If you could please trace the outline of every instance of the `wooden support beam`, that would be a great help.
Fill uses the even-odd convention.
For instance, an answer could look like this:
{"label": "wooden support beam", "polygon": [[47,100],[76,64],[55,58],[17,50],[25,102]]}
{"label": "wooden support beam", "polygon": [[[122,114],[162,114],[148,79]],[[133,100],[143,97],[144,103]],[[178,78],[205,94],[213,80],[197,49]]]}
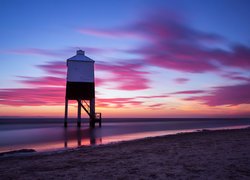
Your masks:
{"label": "wooden support beam", "polygon": [[90,127],[93,128],[95,127],[95,98],[92,98],[90,101]]}
{"label": "wooden support beam", "polygon": [[77,143],[79,147],[81,146],[81,142],[82,138],[81,130],[79,128],[77,131]]}
{"label": "wooden support beam", "polygon": [[81,100],[77,100],[78,104],[78,111],[77,118],[78,116],[77,121],[77,126],[80,127],[81,127]]}
{"label": "wooden support beam", "polygon": [[64,148],[68,148],[68,130],[66,129],[64,129]]}
{"label": "wooden support beam", "polygon": [[88,113],[88,111],[82,103],[81,102],[81,106],[89,116],[90,118],[91,115],[89,111]]}
{"label": "wooden support beam", "polygon": [[69,99],[65,98],[65,112],[64,123],[64,127],[67,127],[68,111],[68,100]]}
{"label": "wooden support beam", "polygon": [[99,120],[99,127],[103,126],[102,125],[102,120],[101,113],[99,113],[99,117],[100,115]]}

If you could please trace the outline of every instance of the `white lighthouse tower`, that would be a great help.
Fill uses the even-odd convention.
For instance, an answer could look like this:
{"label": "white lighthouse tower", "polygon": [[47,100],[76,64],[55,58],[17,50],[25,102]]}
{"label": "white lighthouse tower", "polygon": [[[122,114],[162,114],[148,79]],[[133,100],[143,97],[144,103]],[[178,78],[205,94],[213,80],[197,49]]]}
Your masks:
{"label": "white lighthouse tower", "polygon": [[94,63],[95,61],[86,56],[85,57],[85,52],[81,50],[78,50],[76,55],[68,59],[67,60],[67,82],[66,86],[65,109],[65,113],[64,126],[67,127],[68,109],[68,100],[76,100],[78,103],[78,117],[77,124],[79,128],[81,125],[81,106],[89,116],[90,127],[95,127],[95,123],[99,121],[99,126],[101,126],[101,113],[96,113],[95,110],[95,94],[94,71]]}

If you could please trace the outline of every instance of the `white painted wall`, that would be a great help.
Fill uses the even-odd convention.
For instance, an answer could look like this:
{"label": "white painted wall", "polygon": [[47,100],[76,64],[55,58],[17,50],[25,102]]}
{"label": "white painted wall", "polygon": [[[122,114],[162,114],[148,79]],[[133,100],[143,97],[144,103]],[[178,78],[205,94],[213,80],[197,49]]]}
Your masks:
{"label": "white painted wall", "polygon": [[69,82],[94,82],[94,62],[91,62],[71,61],[66,62],[68,63],[67,80]]}

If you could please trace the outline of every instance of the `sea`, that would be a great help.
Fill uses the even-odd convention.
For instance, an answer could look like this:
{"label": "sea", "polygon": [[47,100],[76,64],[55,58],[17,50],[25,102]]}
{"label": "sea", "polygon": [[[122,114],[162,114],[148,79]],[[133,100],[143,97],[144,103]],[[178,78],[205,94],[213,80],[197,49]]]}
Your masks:
{"label": "sea", "polygon": [[69,119],[69,123],[67,128],[64,127],[63,119],[57,118],[0,118],[0,153],[28,149],[32,149],[39,152],[55,151],[87,146],[94,146],[102,144],[115,143],[122,141],[126,141],[143,138],[167,135],[182,133],[186,133],[205,130],[231,129],[250,128],[250,118],[172,118],[104,118],[103,120],[102,127],[99,127],[97,123],[95,128],[89,128],[89,124],[88,119],[82,119],[81,127],[77,127],[76,119]]}

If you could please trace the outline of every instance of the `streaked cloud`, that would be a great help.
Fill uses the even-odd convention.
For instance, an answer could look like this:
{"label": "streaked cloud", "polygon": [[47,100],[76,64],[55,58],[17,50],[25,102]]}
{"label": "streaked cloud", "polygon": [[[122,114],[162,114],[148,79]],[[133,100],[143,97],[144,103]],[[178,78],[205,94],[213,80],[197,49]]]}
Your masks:
{"label": "streaked cloud", "polygon": [[65,79],[65,78],[58,77],[52,76],[46,76],[42,77],[19,77],[22,79],[18,81],[20,82],[27,85],[34,87],[65,87],[66,82]]}
{"label": "streaked cloud", "polygon": [[185,98],[185,100],[190,101],[199,101],[205,104],[210,106],[231,105],[250,104],[250,83],[246,83],[248,84],[241,84],[229,86],[225,86],[215,87],[209,93],[209,95],[196,96],[194,97]]}
{"label": "streaked cloud", "polygon": [[[139,46],[126,51],[129,53],[140,55],[144,61],[145,65],[153,66],[185,72],[193,73],[216,72],[221,70],[221,65],[246,70],[250,70],[250,47],[242,44],[230,44],[228,40],[220,35],[213,33],[205,32],[192,28],[184,18],[175,18],[179,17],[173,13],[167,13],[163,11],[162,12],[145,14],[142,19],[140,19],[124,26],[105,30],[101,29],[81,30],[82,33],[100,36],[110,36],[119,38],[122,37],[127,37],[127,35],[139,37],[145,41]],[[225,46],[227,50],[218,47],[221,46]]]}
{"label": "streaked cloud", "polygon": [[[150,79],[152,72],[145,69],[148,67],[157,67],[163,69],[195,74],[214,73],[218,76],[235,81],[236,85],[212,87],[205,89],[178,91],[170,93],[164,93],[157,95],[144,95],[127,98],[120,97],[114,98],[98,98],[97,105],[101,107],[114,108],[134,106],[142,106],[150,108],[161,108],[166,104],[161,101],[155,102],[151,102],[151,100],[173,97],[178,99],[178,95],[183,95],[185,101],[195,101],[203,103],[209,106],[237,105],[242,104],[250,104],[250,91],[249,78],[246,74],[250,69],[250,47],[242,44],[229,44],[227,39],[215,33],[203,32],[199,30],[192,28],[184,18],[179,18],[173,14],[162,12],[161,13],[147,14],[142,18],[138,20],[119,28],[108,29],[82,28],[76,30],[82,33],[109,38],[135,38],[144,42],[123,52],[139,57],[139,61],[122,61],[114,63],[96,63],[96,71],[101,72],[108,73],[110,76],[96,76],[96,82],[97,86],[120,91],[132,91],[148,90],[152,89]],[[0,89],[0,104],[16,106],[62,105],[64,103],[66,68],[66,63],[63,61],[51,61],[46,64],[36,66],[46,72],[46,76],[40,77],[20,77],[19,82],[28,87],[16,89]],[[72,47],[54,50],[34,48],[18,49],[7,51],[11,53],[37,55],[55,57],[63,56],[76,50]],[[82,48],[91,53],[102,53],[116,51],[116,48],[111,49],[87,47]],[[171,80],[178,84],[185,84],[192,79],[189,77],[177,77]],[[242,73],[220,73],[225,72],[224,68],[230,68],[244,72]],[[228,48],[221,48],[215,45],[222,45]],[[145,101],[150,102],[149,105],[144,103]]]}
{"label": "streaked cloud", "polygon": [[26,48],[12,49],[0,50],[0,53],[7,54],[14,54],[31,55],[42,56],[56,58],[64,58],[66,57],[73,52],[79,49],[82,49],[86,51],[91,54],[103,54],[117,51],[119,49],[113,48],[104,48],[92,47],[80,46],[82,47],[77,46],[75,47],[69,47],[58,49],[40,48]]}
{"label": "streaked cloud", "polygon": [[247,82],[250,82],[250,75],[248,76],[241,74],[243,73],[234,72],[230,72],[228,73],[224,73],[223,72],[222,77],[232,80]]}
{"label": "streaked cloud", "polygon": [[[30,106],[53,105],[64,105],[66,78],[66,63],[61,61],[52,61],[45,64],[39,65],[37,67],[45,71],[49,75],[41,77],[18,76],[18,81],[28,88],[10,89],[0,89],[0,104],[15,106]],[[96,80],[97,87],[104,85],[108,82],[114,85],[111,89],[129,91],[139,90],[143,90],[149,88],[149,80],[144,76],[150,73],[141,70],[141,64],[136,64],[122,63],[118,64],[97,64],[96,67],[98,71],[103,71],[112,75],[112,76],[105,78],[101,77],[97,77]],[[102,98],[98,99],[98,105],[104,107],[124,107],[127,105],[138,105],[144,102],[135,97],[136,98]],[[150,97],[144,96],[140,98],[148,98]]]}
{"label": "streaked cloud", "polygon": [[0,104],[4,105],[17,106],[35,106],[56,105],[62,105],[64,102],[65,92],[65,88],[53,87],[33,87],[35,88],[31,88],[7,89],[1,89],[0,92]]}
{"label": "streaked cloud", "polygon": [[104,80],[113,83],[115,87],[111,87],[111,89],[126,90],[141,90],[150,88],[149,83],[149,79],[145,76],[150,74],[151,73],[142,70],[143,66],[142,64],[136,63],[128,63],[124,62],[126,63],[114,64],[96,64],[96,69],[100,71],[104,71],[108,72],[112,74],[112,76]]}
{"label": "streaked cloud", "polygon": [[177,94],[175,95],[180,94],[198,94],[205,93],[208,91],[202,90],[188,90],[186,91],[181,91],[170,93],[173,94]]}
{"label": "streaked cloud", "polygon": [[184,84],[188,82],[190,80],[187,78],[175,78],[174,81],[175,82],[178,84]]}

